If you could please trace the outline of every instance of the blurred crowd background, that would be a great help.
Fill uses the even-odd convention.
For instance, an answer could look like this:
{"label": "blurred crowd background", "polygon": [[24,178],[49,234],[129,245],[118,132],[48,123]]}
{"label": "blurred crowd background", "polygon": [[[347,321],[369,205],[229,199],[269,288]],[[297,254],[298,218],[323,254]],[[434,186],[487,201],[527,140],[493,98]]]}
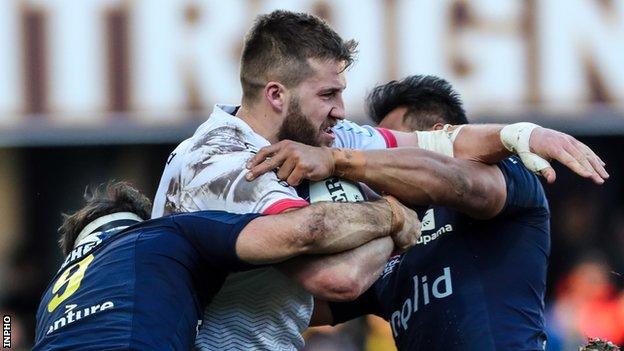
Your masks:
{"label": "blurred crowd background", "polygon": [[[35,312],[40,296],[62,260],[56,241],[62,213],[78,209],[85,187],[112,179],[129,180],[152,198],[168,153],[206,118],[215,102],[239,103],[238,60],[243,36],[256,15],[280,8],[312,12],[328,20],[343,37],[359,39],[359,61],[348,72],[345,99],[350,119],[369,124],[363,105],[366,94],[374,85],[411,74],[434,74],[449,80],[462,95],[472,122],[502,122],[530,121],[568,132],[593,148],[606,162],[611,179],[601,188],[558,167],[557,184],[545,186],[552,210],[552,249],[546,305],[549,340],[547,350],[576,350],[587,336],[606,338],[621,345],[624,340],[624,168],[624,0],[442,0],[274,0],[80,0],[0,0],[0,314],[12,316],[12,341],[14,349],[29,349],[32,344]],[[308,350],[393,350],[389,327],[380,319],[368,317],[334,328],[320,328],[307,331]]]}

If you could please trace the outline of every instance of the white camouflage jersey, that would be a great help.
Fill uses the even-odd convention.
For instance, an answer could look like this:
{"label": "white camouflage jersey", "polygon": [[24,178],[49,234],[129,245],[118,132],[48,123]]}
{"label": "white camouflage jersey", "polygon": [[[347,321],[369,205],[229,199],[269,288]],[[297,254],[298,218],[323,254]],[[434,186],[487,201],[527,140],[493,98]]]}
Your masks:
{"label": "white camouflage jersey", "polygon": [[[192,137],[182,142],[171,154],[167,162],[154,202],[152,217],[158,217],[172,213],[202,210],[221,210],[237,213],[257,213],[276,214],[290,208],[308,206],[307,202],[299,197],[294,189],[278,179],[272,171],[250,182],[245,180],[246,169],[245,164],[257,150],[270,144],[267,140],[256,133],[242,120],[234,116],[237,106],[217,105],[208,120],[200,126]],[[304,342],[301,333],[308,327],[313,307],[312,295],[273,268],[265,268],[247,272],[231,274],[204,312],[202,325],[196,340],[196,347],[201,350],[293,350],[303,348]],[[362,127],[347,121],[338,124],[334,129],[336,136],[336,146],[362,149],[383,148],[397,144],[390,132],[369,127]]]}

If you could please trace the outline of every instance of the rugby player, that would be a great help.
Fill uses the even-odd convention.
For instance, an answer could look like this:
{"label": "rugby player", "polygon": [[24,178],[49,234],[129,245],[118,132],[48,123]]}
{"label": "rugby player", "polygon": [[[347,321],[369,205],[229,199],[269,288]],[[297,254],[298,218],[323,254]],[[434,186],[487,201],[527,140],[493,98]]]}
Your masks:
{"label": "rugby player", "polygon": [[[353,153],[352,159],[362,158],[340,175],[349,179],[375,185],[379,189],[399,194],[402,188],[414,205],[423,205],[418,212],[423,222],[422,235],[417,245],[404,254],[392,257],[379,280],[364,294],[352,303],[329,303],[330,310],[317,301],[317,317],[334,324],[369,313],[377,314],[389,321],[399,350],[544,350],[546,341],[543,315],[547,265],[550,248],[548,205],[540,182],[514,157],[490,166],[463,163],[453,170],[466,186],[464,196],[472,200],[457,202],[457,194],[451,194],[440,181],[414,177],[418,167],[408,173],[396,168],[397,160],[383,161],[374,157],[367,158]],[[369,108],[372,117],[380,126],[396,130],[442,130],[446,124],[468,124],[459,96],[446,81],[432,76],[411,76],[399,82],[394,81],[375,88],[369,96]],[[408,163],[435,162],[430,159],[407,159],[402,168],[412,169]],[[334,174],[345,168],[337,160]],[[409,187],[421,189],[422,193],[410,191]],[[391,153],[385,152],[384,158],[392,157]],[[437,162],[450,162],[441,158]]]}
{"label": "rugby player", "polygon": [[[425,146],[428,139],[433,150],[441,144],[448,149],[447,137],[434,132],[417,135],[362,126],[343,120],[345,115],[342,93],[346,86],[344,72],[352,62],[356,43],[345,41],[323,21],[311,15],[277,10],[271,14],[259,16],[246,37],[241,60],[241,84],[243,93],[241,105],[216,105],[209,119],[199,127],[194,135],[180,144],[172,153],[166,165],[154,202],[153,218],[169,213],[213,209],[240,213],[253,212],[273,214],[304,207],[308,205],[288,183],[295,184],[303,178],[323,179],[317,176],[331,172],[312,174],[296,160],[284,161],[279,153],[260,152],[261,159],[272,157],[248,174],[246,163],[263,147],[296,145],[282,140],[289,139],[307,144],[356,149],[382,149],[398,146]],[[304,347],[301,333],[309,324],[313,308],[312,294],[328,300],[348,300],[358,296],[376,280],[393,248],[393,241],[380,238],[353,250],[338,254],[306,258],[287,262],[277,269],[231,274],[206,311],[196,346],[204,350],[220,350],[236,348],[272,350],[291,350]],[[451,148],[455,156],[496,163],[511,153],[500,142],[501,126],[481,125],[448,132],[455,138]],[[539,128],[532,131],[531,146],[534,154],[525,149],[519,150],[537,171],[541,170],[551,181],[555,173],[541,157],[548,157],[562,145],[555,131]],[[580,154],[581,144],[573,140],[574,157],[569,153],[554,155],[583,176],[602,182],[600,160],[590,151]],[[444,163],[421,163],[428,176],[434,171],[440,181],[446,180],[450,192],[462,193],[462,182],[453,182],[453,173],[440,174],[441,168],[426,168]],[[409,154],[407,160],[425,155],[426,151],[412,148],[401,151]],[[326,161],[333,159],[327,149],[320,149],[314,156]],[[527,130],[515,125],[509,134],[513,140],[518,134],[527,135]],[[262,167],[274,168],[281,166],[278,172],[262,172]],[[455,201],[470,201],[466,196]],[[350,155],[341,150],[345,159]]]}
{"label": "rugby player", "polygon": [[296,212],[273,216],[263,216],[256,214],[232,214],[220,211],[206,211],[173,215],[143,222],[148,218],[151,206],[149,200],[128,184],[121,182],[98,188],[83,208],[65,219],[59,230],[61,235],[60,244],[66,259],[44,294],[37,313],[36,350],[191,350],[195,338],[197,322],[203,310],[223,284],[227,275],[232,272],[254,269],[254,265],[275,263],[298,255],[337,252],[357,246],[378,237],[390,235],[404,249],[414,244],[418,237],[420,223],[416,219],[416,214],[391,198],[375,202],[342,204],[318,203]]}

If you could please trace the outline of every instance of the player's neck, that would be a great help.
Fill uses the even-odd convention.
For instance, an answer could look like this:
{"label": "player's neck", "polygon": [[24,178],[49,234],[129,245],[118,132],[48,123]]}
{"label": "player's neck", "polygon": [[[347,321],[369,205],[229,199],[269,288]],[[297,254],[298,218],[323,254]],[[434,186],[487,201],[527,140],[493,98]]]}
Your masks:
{"label": "player's neck", "polygon": [[241,119],[250,126],[252,130],[269,141],[272,144],[278,141],[277,135],[278,133],[278,128],[280,124],[279,120],[279,116],[275,116],[274,113],[267,111],[260,106],[248,106],[242,105],[236,113],[236,116]]}

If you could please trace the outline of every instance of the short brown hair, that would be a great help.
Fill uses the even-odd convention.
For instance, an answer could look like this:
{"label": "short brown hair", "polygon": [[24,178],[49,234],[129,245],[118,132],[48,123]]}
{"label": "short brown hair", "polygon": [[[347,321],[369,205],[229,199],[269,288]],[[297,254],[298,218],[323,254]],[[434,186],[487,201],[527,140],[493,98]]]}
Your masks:
{"label": "short brown hair", "polygon": [[151,201],[139,191],[126,182],[109,182],[93,188],[87,188],[84,195],[86,202],[85,206],[71,215],[67,214],[62,214],[63,218],[63,222],[58,231],[60,235],[59,245],[64,255],[69,254],[73,248],[76,238],[82,229],[91,222],[99,217],[117,212],[130,212],[134,213],[143,219],[149,219],[151,211]]}
{"label": "short brown hair", "polygon": [[296,86],[313,73],[312,69],[306,60],[311,58],[341,61],[345,62],[345,70],[353,63],[357,46],[357,42],[353,40],[344,41],[326,22],[315,16],[304,13],[296,13],[282,10],[278,10],[267,14],[258,16],[254,24],[246,36],[242,54],[240,76],[243,93],[243,101],[251,102],[256,100],[265,84],[272,80],[276,80],[288,87]]}

